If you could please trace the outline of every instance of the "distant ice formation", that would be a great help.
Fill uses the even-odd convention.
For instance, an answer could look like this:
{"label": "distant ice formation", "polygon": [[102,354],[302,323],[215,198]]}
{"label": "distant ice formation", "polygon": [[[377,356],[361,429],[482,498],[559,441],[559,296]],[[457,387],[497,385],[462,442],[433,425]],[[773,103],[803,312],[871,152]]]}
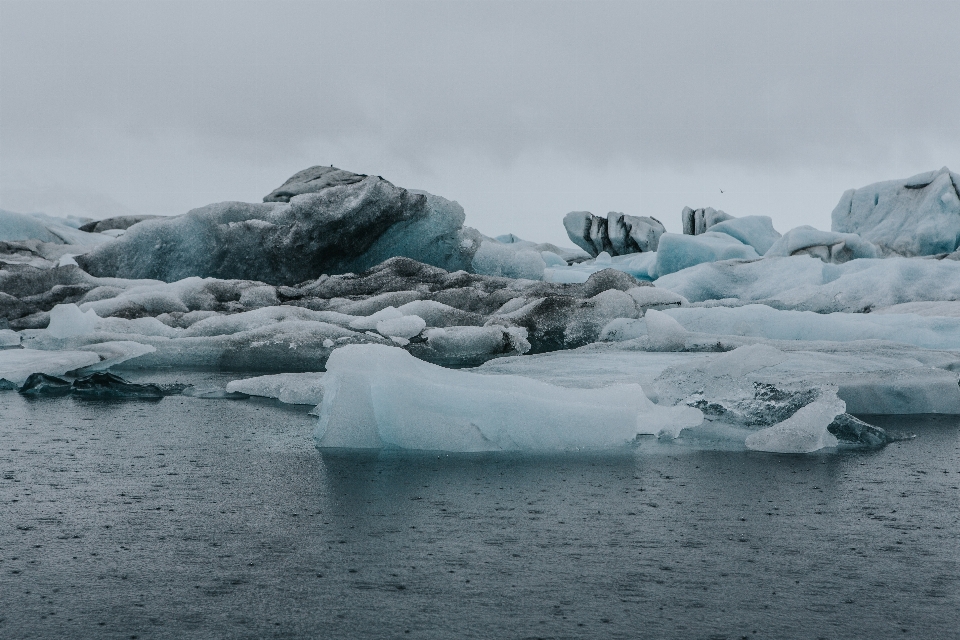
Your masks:
{"label": "distant ice formation", "polygon": [[[767,216],[737,217],[708,207],[681,212],[682,233],[668,233],[655,217],[571,212],[562,221],[576,248],[523,240],[510,233],[490,238],[464,225],[465,213],[455,201],[397,187],[382,178],[318,166],[297,173],[258,203],[216,203],[170,219],[133,216],[94,221],[0,211],[0,391],[19,390],[36,398],[70,393],[78,397],[158,399],[173,392],[204,399],[260,396],[317,407],[320,446],[464,451],[601,449],[624,446],[642,434],[661,436],[678,446],[699,438],[723,439],[728,447],[795,454],[846,446],[880,446],[898,437],[868,423],[866,414],[960,414],[960,202],[956,175],[944,169],[846,192],[834,213],[831,232],[800,226],[780,234]],[[124,370],[159,371],[235,371],[228,389],[139,385],[116,376]]]}

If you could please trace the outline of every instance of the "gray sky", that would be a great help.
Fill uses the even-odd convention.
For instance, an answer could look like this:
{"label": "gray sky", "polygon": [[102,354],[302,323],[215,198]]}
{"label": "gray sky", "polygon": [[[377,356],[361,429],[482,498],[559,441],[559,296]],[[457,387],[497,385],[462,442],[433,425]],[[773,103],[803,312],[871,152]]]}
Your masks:
{"label": "gray sky", "polygon": [[106,216],[127,212],[171,215],[221,200],[257,201],[297,170],[319,163],[382,176],[403,187],[421,188],[461,202],[469,224],[490,235],[511,232],[532,239],[567,243],[560,219],[570,209],[655,216],[678,232],[682,206],[714,206],[735,215],[769,214],[781,232],[803,223],[829,229],[829,215],[844,189],[942,167],[960,168],[960,2],[809,1],[797,2],[319,2],[61,2],[0,0],[0,208]]}

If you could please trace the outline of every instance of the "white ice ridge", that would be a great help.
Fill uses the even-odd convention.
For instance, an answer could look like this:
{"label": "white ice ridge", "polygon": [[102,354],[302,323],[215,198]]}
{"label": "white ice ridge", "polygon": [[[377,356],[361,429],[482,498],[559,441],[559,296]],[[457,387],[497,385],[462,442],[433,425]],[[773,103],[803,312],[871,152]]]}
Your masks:
{"label": "white ice ridge", "polygon": [[239,392],[255,396],[275,398],[284,403],[316,405],[320,404],[323,398],[323,373],[285,373],[255,377],[232,381],[226,387],[226,392]]}
{"label": "white ice ridge", "polygon": [[559,387],[520,376],[479,374],[464,370],[450,370],[418,360],[401,349],[377,345],[348,345],[331,353],[323,381],[324,399],[320,407],[316,439],[320,447],[371,448],[392,448],[467,452],[510,450],[555,451],[623,447],[640,434],[662,434],[674,436],[682,429],[701,424],[701,411],[687,407],[660,407],[651,402],[638,384],[621,384],[599,389],[582,390]]}
{"label": "white ice ridge", "polygon": [[43,373],[56,376],[64,375],[68,371],[95,364],[100,363],[100,356],[90,351],[44,351],[29,349],[6,349],[0,351],[0,377],[21,386],[32,373]]}
{"label": "white ice ridge", "polygon": [[[733,336],[750,336],[778,340],[814,341],[819,340],[842,342],[861,340],[885,340],[918,346],[923,348],[947,350],[960,349],[960,317],[919,316],[911,313],[869,314],[835,313],[821,314],[808,311],[777,310],[765,305],[752,304],[739,307],[692,307],[670,309],[660,312],[660,316],[669,316],[688,331],[706,334]],[[650,325],[651,319],[648,311],[646,322]]]}

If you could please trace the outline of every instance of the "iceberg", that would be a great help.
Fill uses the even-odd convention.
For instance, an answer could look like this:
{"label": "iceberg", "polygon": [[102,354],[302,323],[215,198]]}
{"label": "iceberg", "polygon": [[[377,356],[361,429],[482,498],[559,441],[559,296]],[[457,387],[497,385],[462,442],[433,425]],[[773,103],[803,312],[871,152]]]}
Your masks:
{"label": "iceberg", "polygon": [[663,312],[688,331],[729,336],[751,336],[776,340],[814,341],[819,340],[842,342],[861,340],[887,340],[929,349],[960,350],[960,318],[951,318],[905,314],[886,314],[816,313],[808,311],[778,310],[765,305],[752,304],[738,307],[690,307],[670,309]]}
{"label": "iceberg", "polygon": [[774,229],[771,218],[767,216],[747,216],[738,218],[732,218],[710,226],[710,232],[719,233],[724,233],[755,249],[758,254],[762,256],[781,238],[781,234]]}
{"label": "iceberg", "polygon": [[612,256],[616,256],[635,253],[657,251],[660,236],[666,231],[662,223],[655,218],[644,216],[632,216],[610,211],[605,219],[584,211],[569,212],[563,219],[563,223],[569,237],[576,245],[595,257],[604,252]]}
{"label": "iceberg", "polygon": [[922,173],[905,180],[886,181],[846,191],[832,213],[832,231],[854,233],[888,252],[905,256],[920,256],[954,252],[960,240],[960,176],[944,167],[939,170]]}
{"label": "iceberg", "polygon": [[859,259],[840,264],[827,264],[810,256],[800,256],[776,257],[750,262],[725,262],[701,264],[657,279],[654,284],[683,296],[692,303],[714,300],[738,304],[756,302],[783,309],[807,310],[820,313],[841,312],[862,312],[914,301],[943,301],[960,300],[960,261],[907,258]]}
{"label": "iceberg", "polygon": [[76,379],[69,390],[76,396],[91,399],[145,399],[160,400],[164,395],[158,386],[151,384],[138,384],[129,382],[114,374],[107,372],[98,372]]}
{"label": "iceberg", "polygon": [[319,190],[291,196],[289,200],[258,203],[223,202],[196,209],[179,216],[143,221],[130,227],[124,235],[77,258],[78,265],[95,276],[154,279],[170,282],[193,276],[254,280],[271,285],[300,283],[327,274],[363,271],[391,257],[405,256],[452,270],[469,268],[481,240],[479,232],[463,227],[464,211],[458,204],[433,195],[402,189],[377,176],[360,177],[356,182],[338,180]]}
{"label": "iceberg", "polygon": [[315,435],[319,447],[392,448],[464,452],[512,450],[537,451],[558,451],[622,447],[633,441],[638,434],[675,434],[684,428],[697,426],[703,418],[698,410],[687,407],[659,407],[647,398],[638,384],[622,384],[600,389],[580,390],[558,387],[520,376],[490,376],[462,370],[449,370],[416,359],[401,349],[373,345],[343,347],[332,354],[323,380],[324,400],[318,409],[319,423]]}
{"label": "iceberg", "polygon": [[722,211],[714,209],[710,207],[695,209],[685,206],[681,213],[682,229],[684,235],[699,235],[704,233],[711,229],[714,225],[733,219],[733,216]]}
{"label": "iceberg", "polygon": [[837,417],[845,413],[846,406],[844,402],[837,398],[834,391],[827,389],[821,397],[802,407],[793,415],[781,422],[751,434],[745,440],[745,444],[748,449],[759,451],[781,453],[809,453],[828,447],[832,447],[838,444],[837,438],[829,431],[829,427]]}
{"label": "iceberg", "polygon": [[760,256],[754,248],[727,234],[708,231],[697,235],[686,235],[666,233],[661,236],[656,261],[655,270],[658,278],[702,263],[732,260],[757,260]]}
{"label": "iceberg", "polygon": [[828,232],[819,230],[809,226],[801,226],[789,231],[782,237],[774,242],[765,253],[763,257],[781,257],[807,254],[819,258],[824,262],[841,264],[859,258],[879,258],[881,252],[876,246],[853,233]]}
{"label": "iceberg", "polygon": [[75,351],[71,350],[55,351],[48,351],[24,348],[26,349],[8,349],[0,350],[0,377],[21,386],[31,374],[40,373],[51,376],[61,376],[73,370],[100,362],[100,356],[90,351]]}
{"label": "iceberg", "polygon": [[255,377],[232,381],[225,386],[228,393],[241,393],[253,396],[274,398],[283,403],[292,404],[319,405],[323,399],[323,373],[312,373],[286,373]]}
{"label": "iceberg", "polygon": [[19,393],[25,396],[32,397],[42,397],[61,396],[69,394],[71,389],[71,383],[61,378],[43,373],[34,373],[27,377],[20,389]]}

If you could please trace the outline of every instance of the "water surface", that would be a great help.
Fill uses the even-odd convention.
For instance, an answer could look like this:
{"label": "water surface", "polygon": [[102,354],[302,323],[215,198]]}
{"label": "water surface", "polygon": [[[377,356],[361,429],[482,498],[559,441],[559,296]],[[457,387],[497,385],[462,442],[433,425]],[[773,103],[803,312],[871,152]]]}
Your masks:
{"label": "water surface", "polygon": [[612,453],[539,456],[317,452],[310,437],[316,420],[300,409],[257,400],[238,402],[169,397],[159,402],[93,402],[70,398],[31,400],[3,391],[0,407],[0,637],[223,638],[300,637],[803,638],[960,637],[960,417],[873,418],[883,426],[913,431],[918,437],[875,451],[846,451],[800,456],[709,450],[646,441],[640,448]]}

